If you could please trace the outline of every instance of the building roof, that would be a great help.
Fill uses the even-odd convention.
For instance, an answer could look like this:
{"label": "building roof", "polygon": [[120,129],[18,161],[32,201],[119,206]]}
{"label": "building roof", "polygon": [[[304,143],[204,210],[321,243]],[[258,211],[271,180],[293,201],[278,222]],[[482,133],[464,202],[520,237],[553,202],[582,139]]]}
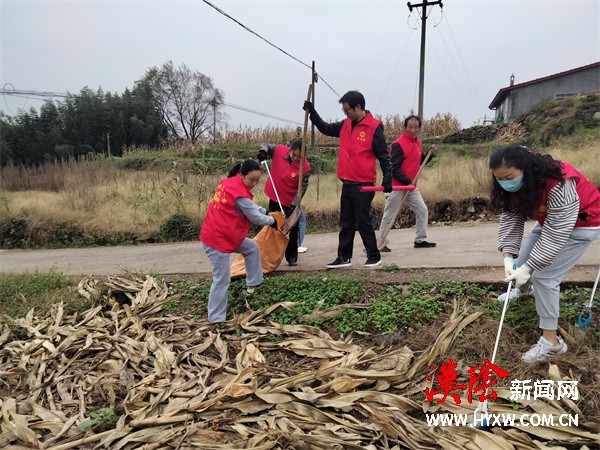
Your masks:
{"label": "building roof", "polygon": [[494,98],[489,106],[489,109],[496,109],[504,100],[512,90],[542,82],[548,80],[558,78],[575,73],[586,70],[594,68],[600,68],[600,61],[588,65],[565,71],[544,77],[536,79],[522,83],[516,84],[500,89]]}

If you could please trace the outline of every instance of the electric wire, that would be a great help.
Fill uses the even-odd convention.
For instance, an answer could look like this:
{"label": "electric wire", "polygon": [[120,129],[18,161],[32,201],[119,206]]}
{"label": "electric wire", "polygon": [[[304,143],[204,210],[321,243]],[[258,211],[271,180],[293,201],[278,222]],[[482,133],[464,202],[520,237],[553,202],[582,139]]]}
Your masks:
{"label": "electric wire", "polygon": [[[254,35],[268,44],[307,68],[312,70],[312,66],[302,61],[271,42],[239,21],[230,15],[207,0],[203,0],[204,4],[205,3],[223,15],[236,23],[247,31]],[[341,97],[332,86],[319,74],[319,78],[336,96]]]}
{"label": "electric wire", "polygon": [[243,111],[248,112],[265,117],[274,119],[292,124],[297,125],[302,125],[300,122],[287,119],[261,112],[245,107],[228,103],[223,103],[223,105],[229,107]]}
{"label": "electric wire", "polygon": [[[12,90],[4,89],[0,89],[0,92],[4,97],[8,95],[27,99],[32,98],[41,100],[51,98],[68,98],[72,96],[70,93],[55,92],[24,90],[15,90],[14,85]],[[222,102],[222,105],[261,116],[274,119],[296,125],[301,125],[300,122],[257,111],[243,106]],[[139,103],[144,103],[144,100],[139,100]],[[11,109],[11,114],[14,114]],[[10,109],[7,104],[8,109]],[[4,86],[8,84],[13,85],[8,83]]]}
{"label": "electric wire", "polygon": [[[312,70],[312,67],[268,40],[239,21],[226,12],[207,0],[202,1],[218,12],[236,23],[244,29],[302,65]],[[35,91],[17,91],[13,89],[12,93],[5,89],[0,90],[0,94],[29,98],[67,97],[71,94],[66,94],[53,92]],[[406,42],[387,82],[375,109],[377,110],[386,94],[392,79],[407,48],[413,33],[417,28],[410,25],[410,18],[415,17],[412,10],[407,19],[407,24],[411,30],[409,37]],[[226,103],[222,104],[228,107],[293,124],[301,125],[299,122],[264,113],[242,106]],[[463,94],[460,88],[454,80],[433,46],[432,47],[434,53],[448,74],[451,80],[462,96],[466,99]],[[336,91],[320,74],[319,77],[330,90],[339,97],[339,95]],[[448,52],[454,65],[458,67],[443,37],[442,41]],[[450,26],[448,25],[449,30],[456,49],[458,47]],[[459,69],[459,75],[463,84],[467,84],[461,72]],[[419,8],[415,9],[421,21],[423,20]],[[472,89],[474,85],[467,71],[466,71]],[[428,18],[432,10],[425,12],[425,19]],[[436,28],[442,22],[443,12],[439,22],[433,27]],[[477,95],[477,92],[473,89],[472,93],[477,97],[477,101],[481,103]],[[459,50],[459,57],[464,67],[465,65]],[[467,98],[467,101],[471,107],[473,106]],[[438,32],[442,33],[438,27]]]}
{"label": "electric wire", "polygon": [[444,69],[448,77],[460,95],[465,101],[473,110],[475,112],[477,112],[477,108],[472,104],[470,99],[464,95],[460,87],[456,82],[435,49],[429,41],[429,38],[427,38],[427,42],[429,43],[432,50],[434,54]]}
{"label": "electric wire", "polygon": [[447,26],[451,37],[458,54],[461,63],[469,84],[470,84],[471,90],[478,104],[484,104],[478,94],[477,90],[473,81],[470,76],[470,72],[467,67],[462,56],[462,54],[454,36],[447,13],[446,15],[442,10],[442,18],[445,19],[444,22]]}
{"label": "electric wire", "polygon": [[310,69],[312,69],[312,67],[292,55],[276,45],[272,43],[236,19],[230,15],[207,0],[203,0],[206,4],[210,6],[221,14],[225,16],[231,20],[235,22],[247,31],[253,34],[270,45],[286,55],[290,57],[301,64]]}
{"label": "electric wire", "polygon": [[[436,28],[441,38],[442,43],[445,49],[445,54],[443,55],[448,57],[455,68],[458,75],[463,86],[467,88],[467,92],[470,92],[468,88],[468,83],[464,77],[463,72],[457,63],[453,55],[452,50],[448,46],[445,38],[442,34],[440,28]],[[441,21],[437,24],[441,23]],[[438,26],[436,25],[434,28]]]}
{"label": "electric wire", "polygon": [[410,33],[400,54],[397,60],[390,76],[386,84],[379,100],[374,111],[377,111],[386,94],[392,79],[403,56],[412,36],[415,29],[412,27]]}

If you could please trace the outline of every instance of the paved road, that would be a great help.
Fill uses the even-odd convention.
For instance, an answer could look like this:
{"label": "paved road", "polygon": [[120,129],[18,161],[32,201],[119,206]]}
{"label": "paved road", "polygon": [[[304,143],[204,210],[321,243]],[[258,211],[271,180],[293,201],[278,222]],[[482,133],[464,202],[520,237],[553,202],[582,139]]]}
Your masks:
{"label": "paved road", "polygon": [[[31,272],[36,270],[45,271],[55,268],[68,275],[115,275],[130,271],[139,273],[178,274],[210,273],[210,264],[198,241],[180,243],[70,249],[40,250],[0,250],[0,272]],[[413,249],[414,228],[393,230],[389,233],[391,253],[382,253],[384,265],[395,264],[402,268],[448,269],[471,268],[473,272],[480,272],[479,281],[497,281],[501,279],[502,259],[496,248],[498,223],[468,223],[451,226],[430,226],[428,239],[438,243],[436,248]],[[299,265],[290,269],[284,261],[277,271],[308,271],[325,270],[325,265],[335,259],[338,239],[336,233],[306,235],[304,244],[309,250],[299,256]],[[600,240],[598,238],[567,277],[567,281],[593,281],[600,262]],[[354,251],[353,268],[360,269],[366,260],[358,233]]]}

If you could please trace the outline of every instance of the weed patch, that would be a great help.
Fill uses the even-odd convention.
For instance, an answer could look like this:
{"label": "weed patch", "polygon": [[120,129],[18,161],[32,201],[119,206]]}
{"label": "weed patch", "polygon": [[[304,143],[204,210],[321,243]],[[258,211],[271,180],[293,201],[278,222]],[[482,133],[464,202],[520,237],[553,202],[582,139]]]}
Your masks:
{"label": "weed patch", "polygon": [[74,283],[69,277],[57,271],[53,270],[45,273],[39,272],[24,274],[0,274],[0,318],[0,322],[5,322],[8,317],[15,318],[24,317],[31,308],[35,308],[38,315],[42,315],[51,308],[54,303],[64,302],[66,311],[74,312],[82,310],[90,306],[80,299]]}

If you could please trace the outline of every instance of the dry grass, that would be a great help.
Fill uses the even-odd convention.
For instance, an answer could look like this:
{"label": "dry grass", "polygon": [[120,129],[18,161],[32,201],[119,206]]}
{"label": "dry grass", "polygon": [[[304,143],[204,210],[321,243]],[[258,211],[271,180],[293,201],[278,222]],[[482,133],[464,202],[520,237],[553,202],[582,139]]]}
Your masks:
{"label": "dry grass", "polygon": [[592,182],[597,186],[600,186],[600,153],[600,139],[589,137],[582,139],[572,138],[563,140],[549,151],[554,157],[568,162],[581,172]]}
{"label": "dry grass", "polygon": [[[3,188],[0,192],[0,219],[25,218],[31,225],[51,223],[68,223],[90,232],[117,233],[129,232],[139,236],[153,235],[167,218],[176,213],[187,215],[200,224],[218,181],[224,174],[197,175],[176,164],[169,170],[159,169],[137,171],[121,170],[113,160],[50,165],[27,170],[8,167],[3,172]],[[457,201],[477,196],[488,197],[490,177],[486,158],[463,158],[441,147],[437,159],[421,173],[419,187],[426,201],[431,204],[443,200]],[[555,157],[570,162],[596,184],[600,186],[600,139],[566,140],[548,151]],[[307,212],[335,212],[339,207],[341,185],[333,173],[314,173],[303,203]],[[268,201],[262,191],[267,177],[263,176],[259,185],[254,190],[255,200],[265,207]],[[375,195],[374,206],[384,205],[384,195]]]}
{"label": "dry grass", "polygon": [[[226,142],[233,145],[252,145],[267,142],[284,142],[302,135],[301,127],[290,126],[269,126],[257,129],[246,125],[239,126],[235,129],[225,129],[224,133],[219,137],[218,142]],[[461,124],[450,112],[442,114],[438,113],[432,117],[423,121],[423,131],[428,136],[440,136],[456,132],[461,129]],[[383,122],[385,136],[388,142],[392,142],[404,132],[404,120],[406,116],[394,115],[388,115],[384,117],[375,116]],[[337,138],[328,137],[316,131],[315,136],[315,146],[336,146]],[[324,118],[324,120],[335,122],[344,118]]]}
{"label": "dry grass", "polygon": [[26,218],[31,224],[48,222],[77,224],[85,229],[110,232],[133,231],[140,234],[153,233],[166,218],[175,213],[185,214],[197,218],[203,214],[218,180],[218,176],[207,177],[189,176],[184,179],[163,171],[156,171],[133,172],[115,168],[111,164],[98,163],[95,171],[90,171],[87,164],[62,167],[57,167],[55,172],[60,172],[59,176],[64,178],[64,187],[57,191],[42,191],[33,189],[13,192],[5,190],[1,194],[3,199],[1,216]]}

